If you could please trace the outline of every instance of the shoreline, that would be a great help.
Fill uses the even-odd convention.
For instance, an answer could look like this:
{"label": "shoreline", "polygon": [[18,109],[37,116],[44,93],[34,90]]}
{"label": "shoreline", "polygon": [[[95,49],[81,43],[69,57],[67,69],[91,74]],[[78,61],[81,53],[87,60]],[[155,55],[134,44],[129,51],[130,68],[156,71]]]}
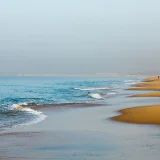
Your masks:
{"label": "shoreline", "polygon": [[132,98],[133,96],[133,98],[138,97],[160,97],[160,92],[151,92],[142,94],[137,94],[129,96],[128,97],[128,98]]}
{"label": "shoreline", "polygon": [[[60,110],[58,112],[54,112],[53,108],[43,109],[45,115],[46,113],[48,117],[47,119],[36,124],[14,128],[7,130],[3,133],[0,134],[1,146],[3,150],[0,149],[0,159],[5,160],[5,159],[9,160],[18,159],[24,160],[31,159],[56,159],[69,160],[74,159],[79,160],[84,159],[91,160],[96,159],[94,160],[119,159],[120,156],[122,160],[126,160],[133,155],[130,151],[131,150],[137,153],[135,158],[137,159],[143,155],[145,158],[145,160],[150,160],[150,157],[146,157],[146,149],[149,149],[150,156],[154,154],[155,150],[150,149],[150,147],[141,147],[141,145],[146,143],[150,146],[155,145],[157,153],[159,151],[158,144],[155,144],[159,142],[156,138],[153,141],[152,137],[148,137],[148,134],[155,134],[160,133],[153,130],[149,127],[144,127],[133,125],[128,125],[121,123],[114,123],[108,119],[106,122],[106,114],[109,119],[110,116],[117,107],[113,108],[114,107],[104,106],[100,107],[96,107],[80,108],[69,110],[64,112]],[[142,133],[141,137],[137,131],[136,133],[137,128]]]}
{"label": "shoreline", "polygon": [[[5,160],[10,160],[45,159],[51,159],[72,160],[70,159],[80,160],[84,159],[91,160],[99,160],[114,159],[129,160],[140,159],[144,160],[157,159],[159,158],[160,141],[159,137],[153,137],[159,135],[160,130],[154,126],[122,123],[117,123],[109,118],[117,115],[115,111],[124,109],[137,104],[144,105],[151,102],[150,100],[146,101],[136,101],[132,98],[126,98],[126,95],[132,93],[121,88],[119,95],[114,97],[106,99],[106,104],[73,104],[47,105],[33,105],[25,106],[36,110],[41,111],[48,117],[44,120],[35,124],[24,126],[20,126],[2,131],[0,134],[0,139],[1,143],[0,148],[0,159]],[[134,152],[134,159],[133,157]]]}
{"label": "shoreline", "polygon": [[[160,105],[152,105],[148,106],[143,106],[128,108],[117,111],[121,114],[120,115],[112,117],[111,116],[111,120],[119,122],[130,123],[141,124],[145,124],[160,125]],[[129,96],[127,97],[130,98],[137,98],[144,97],[142,98],[148,97],[146,98],[160,97],[160,92],[157,91],[160,91],[160,78],[158,77],[159,78],[153,77],[155,78],[149,78],[137,84],[132,85],[132,86],[133,87],[126,90],[139,91],[155,91],[153,92],[145,93],[141,94],[137,94]],[[155,92],[156,91],[158,92]]]}
{"label": "shoreline", "polygon": [[102,106],[105,104],[97,103],[64,103],[62,104],[46,104],[38,105],[40,104],[36,105],[34,105],[30,104],[32,105],[29,105],[25,106],[27,105],[22,105],[22,107],[27,107],[38,110],[42,109],[46,109],[50,108],[54,109],[55,107],[55,109],[66,108],[82,108],[93,107]]}
{"label": "shoreline", "polygon": [[144,106],[136,107],[125,109],[119,110],[118,112],[122,114],[111,118],[111,120],[117,121],[120,122],[130,123],[141,124],[145,124],[160,125],[160,116],[159,118],[160,112],[160,105],[155,105],[151,106]]}

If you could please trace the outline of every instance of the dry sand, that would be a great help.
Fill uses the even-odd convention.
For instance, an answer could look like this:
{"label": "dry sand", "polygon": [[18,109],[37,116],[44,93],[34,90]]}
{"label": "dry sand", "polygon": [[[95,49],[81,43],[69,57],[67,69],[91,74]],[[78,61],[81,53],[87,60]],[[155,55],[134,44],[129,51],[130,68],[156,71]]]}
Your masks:
{"label": "dry sand", "polygon": [[136,84],[132,85],[132,88],[127,89],[130,90],[160,90],[160,79],[156,79],[151,81],[147,80],[149,81],[146,80],[143,82]]}
{"label": "dry sand", "polygon": [[140,124],[160,124],[160,105],[155,105],[157,106],[147,106],[131,108],[121,110],[118,112],[122,113],[122,115],[116,116],[110,119],[121,122],[133,123]]}
{"label": "dry sand", "polygon": [[[113,117],[111,119],[116,121],[129,123],[144,124],[160,124],[160,105],[152,105],[154,106],[149,106],[137,107],[120,110],[121,115]],[[138,84],[131,85],[134,87],[127,90],[141,90],[139,91],[147,90],[151,90],[155,91],[156,90],[160,90],[160,78],[156,77],[151,77]],[[129,97],[160,97],[160,92],[151,92],[149,93],[139,94],[131,96]]]}

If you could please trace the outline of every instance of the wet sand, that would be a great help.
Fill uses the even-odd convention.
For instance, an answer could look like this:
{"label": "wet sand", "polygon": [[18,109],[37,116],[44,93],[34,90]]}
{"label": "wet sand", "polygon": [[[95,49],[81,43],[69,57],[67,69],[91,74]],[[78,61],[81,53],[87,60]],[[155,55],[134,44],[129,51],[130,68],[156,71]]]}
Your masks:
{"label": "wet sand", "polygon": [[128,90],[142,91],[160,91],[160,86],[156,86],[158,87],[139,87],[129,88]]}
{"label": "wet sand", "polygon": [[[143,160],[158,159],[159,157],[160,141],[159,132],[160,130],[150,126],[129,125],[124,123],[118,123],[114,122],[109,119],[117,108],[112,106],[105,106],[97,107],[99,106],[91,108],[79,108],[66,111],[56,111],[52,108],[44,110],[44,114],[48,115],[47,119],[39,123],[27,126],[17,127],[0,134],[0,151],[1,159],[13,160],[14,159],[29,160],[27,159],[38,160],[44,159],[69,160],[104,160],[108,159],[112,160],[132,160],[139,159]],[[110,101],[110,103],[113,101],[118,104],[118,98]]]}
{"label": "wet sand", "polygon": [[160,97],[160,92],[148,92],[150,93],[138,94],[130,96],[127,97]]}
{"label": "wet sand", "polygon": [[[100,104],[96,103],[67,103],[63,104],[51,104],[35,105],[27,105],[27,107],[37,110],[45,110],[50,109],[55,110],[59,110],[63,109],[61,110],[72,108],[84,108],[93,107],[102,106],[105,104],[98,103]],[[24,105],[23,107],[25,107]]]}

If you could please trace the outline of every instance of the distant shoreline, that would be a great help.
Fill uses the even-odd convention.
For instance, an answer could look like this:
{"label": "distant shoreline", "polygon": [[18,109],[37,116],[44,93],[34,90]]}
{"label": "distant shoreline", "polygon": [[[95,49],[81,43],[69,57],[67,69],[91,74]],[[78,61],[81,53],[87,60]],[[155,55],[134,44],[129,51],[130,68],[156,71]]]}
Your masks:
{"label": "distant shoreline", "polygon": [[105,74],[25,74],[9,75],[0,75],[0,77],[103,77],[107,78],[108,77],[119,78],[123,77],[121,78],[125,77],[132,78],[143,78],[143,79],[149,76],[147,75],[136,75],[132,74],[134,75],[128,74],[115,74],[117,73],[109,74],[111,73],[107,74],[107,73]]}

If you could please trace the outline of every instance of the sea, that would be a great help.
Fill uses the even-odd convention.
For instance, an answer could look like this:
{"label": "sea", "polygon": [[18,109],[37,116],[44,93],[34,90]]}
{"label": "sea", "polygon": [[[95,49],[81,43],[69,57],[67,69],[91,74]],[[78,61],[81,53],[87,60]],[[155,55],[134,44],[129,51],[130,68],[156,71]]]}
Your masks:
{"label": "sea", "polygon": [[107,104],[107,100],[121,94],[121,90],[123,90],[129,86],[129,85],[134,84],[140,81],[142,79],[129,77],[125,78],[91,77],[0,77],[0,130],[2,130],[14,127],[25,125],[30,125],[44,120],[48,117],[42,112],[36,110],[36,107],[30,109],[30,105],[35,106],[50,104],[52,104],[63,107],[61,106],[68,104],[75,104],[80,103],[87,104],[89,103],[94,104]]}

